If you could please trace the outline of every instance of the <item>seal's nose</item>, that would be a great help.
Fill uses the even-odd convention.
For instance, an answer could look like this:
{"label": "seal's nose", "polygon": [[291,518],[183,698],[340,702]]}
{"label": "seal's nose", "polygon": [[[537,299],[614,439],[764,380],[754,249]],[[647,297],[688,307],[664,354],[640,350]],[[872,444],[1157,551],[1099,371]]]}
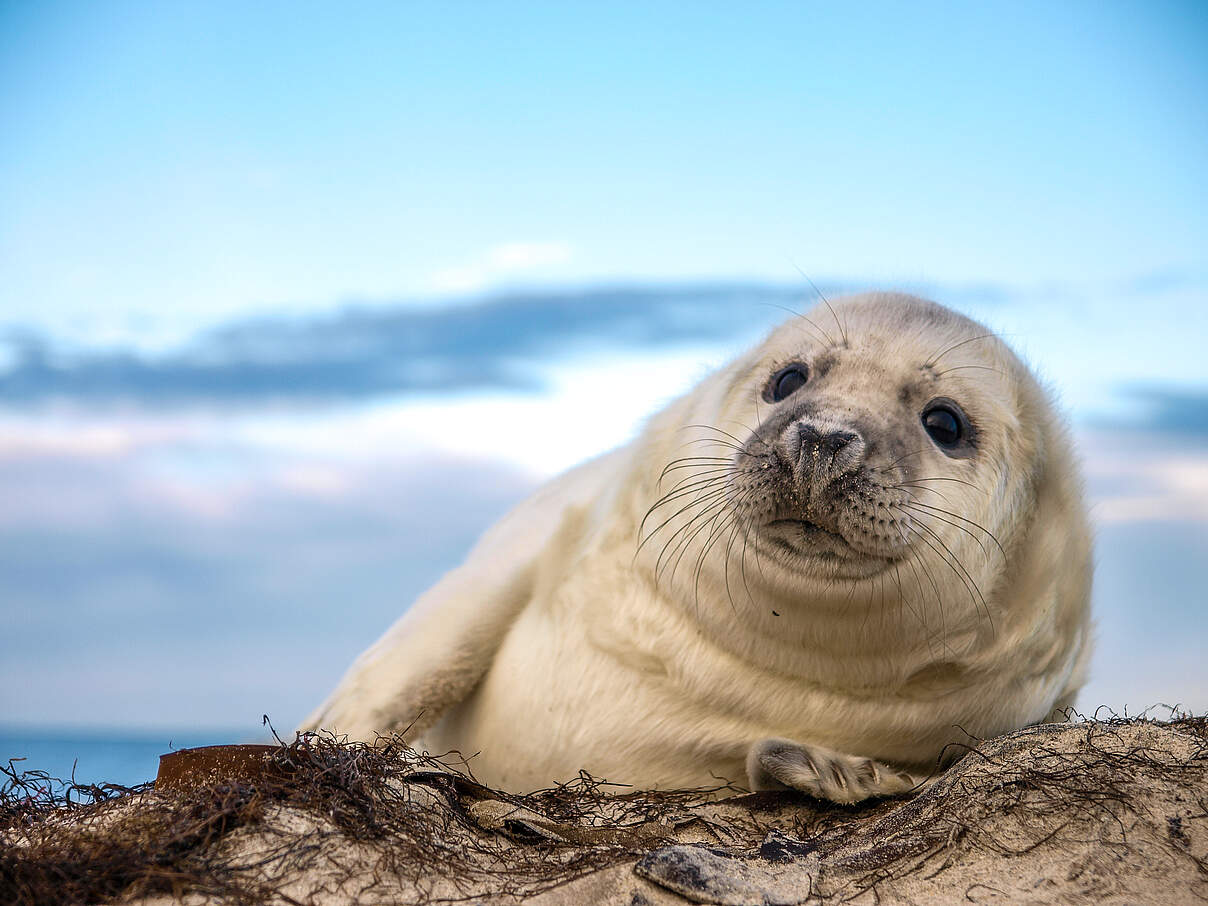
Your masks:
{"label": "seal's nose", "polygon": [[794,462],[799,479],[809,483],[827,483],[858,468],[865,455],[865,443],[860,434],[846,426],[828,425],[807,421],[800,421],[782,435],[784,447],[790,461]]}

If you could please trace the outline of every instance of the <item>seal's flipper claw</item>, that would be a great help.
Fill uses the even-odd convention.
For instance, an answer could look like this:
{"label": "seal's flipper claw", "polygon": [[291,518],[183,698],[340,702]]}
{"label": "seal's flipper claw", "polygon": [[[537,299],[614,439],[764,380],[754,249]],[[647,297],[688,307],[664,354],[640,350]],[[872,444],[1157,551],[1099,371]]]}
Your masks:
{"label": "seal's flipper claw", "polygon": [[873,797],[896,795],[909,791],[921,782],[921,778],[873,759],[837,752],[821,746],[803,744],[780,738],[769,738],[751,745],[747,759],[748,777],[752,790],[795,789],[817,798],[845,804],[858,802]]}

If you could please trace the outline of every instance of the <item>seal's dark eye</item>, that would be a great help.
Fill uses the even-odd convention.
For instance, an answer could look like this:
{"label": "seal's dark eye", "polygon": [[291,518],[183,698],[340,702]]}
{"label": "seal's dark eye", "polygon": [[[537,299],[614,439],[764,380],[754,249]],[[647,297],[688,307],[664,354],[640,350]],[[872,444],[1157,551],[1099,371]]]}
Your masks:
{"label": "seal's dark eye", "polygon": [[795,364],[782,369],[772,376],[766,392],[766,397],[773,402],[779,402],[798,390],[807,382],[808,369],[802,364]]}
{"label": "seal's dark eye", "polygon": [[942,448],[951,448],[959,444],[966,434],[964,417],[955,408],[946,404],[936,404],[925,410],[922,416],[922,422],[929,436]]}

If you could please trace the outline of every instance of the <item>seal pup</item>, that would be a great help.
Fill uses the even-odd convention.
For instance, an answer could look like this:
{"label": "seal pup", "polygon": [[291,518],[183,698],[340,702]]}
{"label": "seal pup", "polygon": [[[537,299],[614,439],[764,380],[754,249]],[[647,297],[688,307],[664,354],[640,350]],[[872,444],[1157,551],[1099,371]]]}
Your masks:
{"label": "seal pup", "polygon": [[635,441],[552,480],[488,531],[461,566],[450,572],[354,663],[335,691],[304,725],[366,739],[402,728],[432,751],[459,750],[482,782],[517,791],[544,787],[580,772],[642,787],[683,788],[746,780],[752,789],[789,787],[839,803],[903,792],[967,742],[1040,722],[1075,700],[1090,654],[1089,602],[1091,546],[1078,472],[1063,425],[1041,386],[1007,346],[986,328],[933,302],[898,294],[868,294],[828,303],[779,327],[760,345],[710,376],[654,417]]}

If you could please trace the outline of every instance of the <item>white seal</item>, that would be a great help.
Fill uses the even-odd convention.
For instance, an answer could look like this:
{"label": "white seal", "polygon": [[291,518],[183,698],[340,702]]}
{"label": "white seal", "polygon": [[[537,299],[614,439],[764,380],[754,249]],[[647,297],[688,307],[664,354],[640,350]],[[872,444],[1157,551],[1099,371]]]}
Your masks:
{"label": "white seal", "polygon": [[1089,662],[1091,546],[1078,472],[1064,427],[1040,385],[1004,343],[982,326],[934,303],[898,294],[871,294],[842,300],[792,320],[657,415],[633,443],[557,477],[490,530],[462,565],[447,575],[356,661],[330,698],[305,723],[361,739],[407,728],[433,752],[458,749],[481,781],[513,790],[540,788],[586,771],[614,782],[661,788],[716,786],[722,779],[756,788],[790,787],[843,803],[903,791],[970,740],[1034,724],[1072,704]]}

